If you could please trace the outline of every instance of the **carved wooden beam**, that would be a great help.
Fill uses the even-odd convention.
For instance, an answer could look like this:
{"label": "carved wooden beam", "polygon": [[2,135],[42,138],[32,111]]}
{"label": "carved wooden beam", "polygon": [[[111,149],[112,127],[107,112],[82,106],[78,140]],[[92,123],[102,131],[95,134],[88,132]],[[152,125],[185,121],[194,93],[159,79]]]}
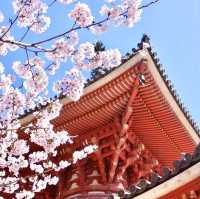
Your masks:
{"label": "carved wooden beam", "polygon": [[[102,155],[101,150],[100,148],[96,153],[95,151],[96,158],[97,156],[99,170],[102,178],[102,182],[105,183],[107,182],[107,178],[105,170],[105,168]],[[92,143],[97,145],[99,146],[97,139],[94,137],[92,139]]]}
{"label": "carved wooden beam", "polygon": [[110,171],[109,178],[108,182],[111,183],[113,180],[115,175],[115,171],[117,167],[122,146],[125,144],[127,138],[126,134],[128,130],[129,126],[128,127],[128,122],[131,116],[133,111],[132,106],[132,104],[134,100],[137,95],[140,82],[138,78],[136,78],[134,83],[130,98],[129,99],[124,113],[122,117],[121,124],[121,128],[119,133],[119,137],[120,137],[116,147],[116,151],[114,154],[114,156],[111,162],[111,166]]}

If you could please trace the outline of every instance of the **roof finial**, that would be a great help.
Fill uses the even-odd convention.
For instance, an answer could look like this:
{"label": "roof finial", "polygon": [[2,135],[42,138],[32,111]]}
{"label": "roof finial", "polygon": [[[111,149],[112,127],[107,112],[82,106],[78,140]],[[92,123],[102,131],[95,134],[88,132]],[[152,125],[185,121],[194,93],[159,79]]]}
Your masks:
{"label": "roof finial", "polygon": [[143,34],[143,36],[140,43],[138,43],[138,48],[141,49],[150,48],[150,39],[148,35],[147,34]]}
{"label": "roof finial", "polygon": [[141,45],[142,49],[147,49],[151,47],[150,44],[150,39],[148,35],[147,34],[143,34],[143,36],[141,40]]}
{"label": "roof finial", "polygon": [[146,34],[144,32],[142,39],[141,38],[141,43],[146,43],[150,44],[150,37]]}

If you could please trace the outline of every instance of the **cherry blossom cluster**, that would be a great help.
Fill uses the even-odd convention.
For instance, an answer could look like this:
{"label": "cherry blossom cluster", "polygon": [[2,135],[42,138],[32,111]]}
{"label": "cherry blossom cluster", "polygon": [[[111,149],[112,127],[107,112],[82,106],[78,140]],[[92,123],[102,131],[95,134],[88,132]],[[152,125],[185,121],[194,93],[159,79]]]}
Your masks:
{"label": "cherry blossom cluster", "polygon": [[93,17],[90,9],[88,5],[87,4],[78,2],[75,7],[69,14],[68,16],[73,20],[79,25],[81,26],[79,27],[85,27],[91,24],[92,24],[94,17]]}
{"label": "cherry blossom cluster", "polygon": [[125,25],[129,27],[133,27],[135,23],[137,23],[140,18],[142,10],[140,8],[142,0],[122,0],[120,4],[115,4],[113,3],[117,1],[115,0],[110,0],[106,1],[110,4],[110,6],[105,4],[101,7],[100,12],[101,15],[106,16],[111,19],[112,22],[116,25]]}
{"label": "cherry blossom cluster", "polygon": [[[66,160],[62,160],[58,162],[52,161],[51,162],[51,158],[58,156],[58,147],[67,143],[73,143],[72,137],[65,131],[55,132],[53,129],[53,125],[49,122],[53,119],[58,116],[62,107],[58,100],[51,104],[45,109],[38,112],[34,112],[34,116],[37,116],[37,120],[31,123],[26,126],[19,126],[14,128],[8,127],[12,129],[8,131],[4,130],[1,130],[0,144],[0,191],[7,194],[11,194],[16,193],[15,198],[34,198],[35,193],[39,192],[44,189],[49,185],[56,185],[59,180],[59,177],[50,173],[50,171],[54,171],[58,172],[60,171],[81,159],[85,158],[87,155],[92,153],[97,147],[92,145],[88,145],[80,151],[75,151],[72,156],[72,160],[68,161]],[[21,170],[29,168],[35,175],[28,177],[29,176],[21,177]],[[16,132],[20,129],[31,139],[25,139],[19,138],[19,134]],[[32,144],[29,144],[30,142],[40,147],[40,150],[34,151],[31,150]],[[32,189],[27,190],[20,184],[25,184],[27,183],[32,186]]]}
{"label": "cherry blossom cluster", "polygon": [[88,42],[81,44],[78,50],[73,57],[72,57],[76,67],[77,67],[80,69],[94,69],[98,67],[107,68],[112,68],[118,66],[121,62],[121,55],[118,49],[112,49],[104,51],[96,52],[95,51],[95,46],[92,44]]}
{"label": "cherry blossom cluster", "polygon": [[71,70],[66,72],[65,76],[60,80],[54,83],[54,84],[53,88],[55,92],[64,94],[65,95],[71,99],[77,101],[83,93],[84,83],[84,79],[82,75],[78,69],[76,68],[72,68]]}
{"label": "cherry blossom cluster", "polygon": [[13,69],[16,73],[18,75],[22,78],[24,79],[24,86],[27,91],[28,92],[34,96],[37,95],[46,89],[48,84],[48,77],[44,69],[44,62],[38,57],[34,57],[28,60],[27,60],[25,64],[23,64],[19,61],[16,61],[14,62],[12,67]]}
{"label": "cherry blossom cluster", "polygon": [[95,145],[88,145],[90,146],[86,146],[83,150],[79,151],[75,151],[73,154],[73,163],[75,163],[79,160],[84,159],[82,158],[88,157],[86,156],[94,152],[97,148],[97,146]]}
{"label": "cherry blossom cluster", "polygon": [[36,33],[42,33],[46,31],[50,25],[50,17],[43,15],[47,12],[48,8],[47,4],[45,3],[41,0],[15,0],[12,2],[14,13],[18,15],[18,22],[17,24],[21,27],[30,27],[31,30]]}
{"label": "cherry blossom cluster", "polygon": [[[72,33],[67,41],[67,39],[60,39],[56,41],[55,42],[52,47],[51,51],[46,53],[47,58],[53,62],[54,63],[50,67],[51,72],[54,74],[56,70],[58,70],[59,67],[61,62],[66,62],[68,58],[71,58],[76,68],[80,70],[84,70],[93,69],[98,67],[107,68],[112,68],[118,66],[121,62],[121,55],[118,49],[112,49],[101,52],[95,52],[95,45],[89,42],[82,43],[77,49],[76,46],[78,39],[78,35],[76,32],[72,32]],[[80,80],[80,75],[76,75],[78,81],[79,78]],[[71,75],[71,72],[68,74],[66,75]],[[80,84],[83,81],[79,81]],[[74,71],[76,70],[71,70]],[[82,86],[81,84],[80,87]]]}

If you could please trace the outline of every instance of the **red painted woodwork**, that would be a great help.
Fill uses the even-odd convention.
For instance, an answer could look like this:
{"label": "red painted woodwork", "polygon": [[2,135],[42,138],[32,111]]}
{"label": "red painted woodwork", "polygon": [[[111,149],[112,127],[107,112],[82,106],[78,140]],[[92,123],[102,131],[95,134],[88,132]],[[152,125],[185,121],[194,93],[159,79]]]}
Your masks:
{"label": "red painted woodwork", "polygon": [[[159,173],[161,166],[171,166],[172,161],[179,158],[180,152],[192,152],[195,146],[194,142],[189,136],[185,129],[172,110],[159,89],[157,84],[148,70],[147,62],[143,60],[135,65],[104,85],[83,96],[78,102],[70,102],[64,105],[59,117],[53,121],[55,128],[59,130],[66,129],[74,135],[79,135],[75,139],[73,145],[67,145],[60,150],[60,155],[66,159],[71,157],[72,151],[82,148],[84,144],[94,144],[98,145],[98,150],[76,164],[69,167],[60,176],[62,179],[56,190],[57,199],[68,198],[66,199],[84,198],[97,199],[106,198],[111,192],[116,192],[122,188],[127,188],[142,178],[148,179],[151,172],[155,171]],[[139,76],[143,73],[147,81],[144,86],[140,85]],[[46,198],[52,198],[53,191],[49,190],[49,194]]]}
{"label": "red painted woodwork", "polygon": [[[141,141],[138,135],[133,131],[134,101],[137,97],[140,87],[139,75],[144,71],[145,62],[140,62],[131,69],[118,78],[96,91],[90,94],[89,98],[85,95],[78,103],[71,103],[64,106],[61,116],[54,121],[55,128],[60,129],[66,129],[73,133],[77,132],[79,136],[74,140],[74,144],[63,148],[60,152],[60,155],[65,158],[70,158],[72,152],[83,147],[83,143],[95,144],[98,145],[98,150],[85,159],[80,161],[75,165],[68,167],[63,173],[59,191],[57,198],[107,198],[110,193],[116,192],[122,188],[128,188],[132,183],[136,183],[141,178],[147,178],[152,170],[159,171],[160,165],[150,152]],[[68,115],[64,114],[68,111]]]}

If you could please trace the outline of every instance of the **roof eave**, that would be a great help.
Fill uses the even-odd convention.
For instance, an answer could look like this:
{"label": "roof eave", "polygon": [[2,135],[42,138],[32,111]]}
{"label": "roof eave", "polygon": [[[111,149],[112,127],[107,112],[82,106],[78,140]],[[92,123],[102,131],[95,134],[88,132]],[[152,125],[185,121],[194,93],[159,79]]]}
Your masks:
{"label": "roof eave", "polygon": [[169,89],[164,79],[161,75],[159,70],[155,63],[155,60],[153,60],[151,55],[150,54],[148,49],[143,49],[146,53],[146,58],[148,63],[148,69],[150,72],[156,83],[159,88],[159,89],[174,113],[185,128],[188,133],[196,145],[200,142],[200,138],[198,133],[191,124],[188,120],[184,113],[181,109],[175,98],[172,94],[172,93]]}
{"label": "roof eave", "polygon": [[199,178],[200,164],[200,162],[198,162],[198,163],[192,166],[178,175],[155,187],[145,192],[144,193],[134,197],[134,199],[149,199],[149,198],[153,199],[157,199],[179,189],[180,188],[186,185],[196,179]]}

